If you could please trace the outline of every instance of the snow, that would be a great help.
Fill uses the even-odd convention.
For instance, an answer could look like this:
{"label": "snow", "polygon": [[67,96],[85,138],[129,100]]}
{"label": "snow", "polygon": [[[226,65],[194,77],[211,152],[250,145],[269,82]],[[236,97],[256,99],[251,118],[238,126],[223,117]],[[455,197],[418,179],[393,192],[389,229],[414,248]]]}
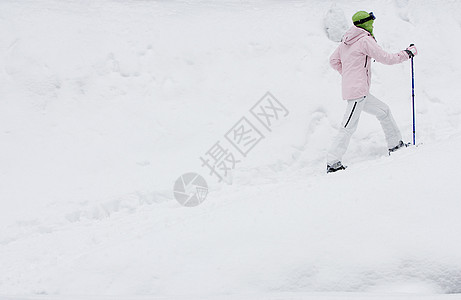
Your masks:
{"label": "snow", "polygon": [[[461,299],[461,232],[459,171],[456,165],[461,147],[461,85],[461,62],[457,59],[461,22],[461,4],[457,1],[402,0],[390,1],[255,1],[108,1],[6,1],[0,1],[0,204],[0,299],[298,299]],[[325,154],[340,122],[345,105],[340,95],[340,76],[329,67],[328,58],[337,45],[338,36],[350,26],[350,16],[358,10],[374,11],[376,18],[374,32],[380,46],[393,53],[415,43],[420,54],[415,58],[417,145],[388,156],[379,123],[364,113],[343,162],[350,167],[344,172],[325,175]],[[230,148],[224,136],[243,115],[251,119],[250,108],[269,91],[288,109],[289,115],[278,120],[246,157],[236,154],[239,160],[229,185],[211,176],[199,159],[218,141]],[[372,93],[390,106],[407,142],[412,138],[410,63],[388,66],[373,63]],[[182,207],[173,197],[173,186],[178,176],[195,171],[205,178],[210,189],[206,200],[197,207]]]}

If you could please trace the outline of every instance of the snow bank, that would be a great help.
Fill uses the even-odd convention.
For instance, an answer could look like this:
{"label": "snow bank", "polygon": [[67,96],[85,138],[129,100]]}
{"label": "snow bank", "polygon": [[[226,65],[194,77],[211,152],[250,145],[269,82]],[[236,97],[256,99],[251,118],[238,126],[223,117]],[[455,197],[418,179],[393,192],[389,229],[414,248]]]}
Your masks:
{"label": "snow bank", "polygon": [[[460,147],[460,61],[456,59],[461,7],[457,1],[337,1],[334,5],[328,1],[195,1],[80,1],[68,2],[44,0],[23,2],[7,1],[0,2],[0,100],[0,122],[2,146],[0,150],[0,294],[9,295],[220,295],[239,293],[269,297],[289,293],[334,292],[407,293],[428,294],[461,292],[461,273],[458,169],[454,166]],[[344,159],[349,166],[347,172],[325,176],[325,152],[343,114],[344,104],[340,99],[340,77],[328,65],[328,58],[353,12],[364,9],[376,13],[375,36],[384,50],[396,52],[415,42],[420,52],[415,60],[417,115],[417,141],[424,145],[388,157],[378,122],[365,114]],[[289,111],[288,117],[280,121],[235,169],[233,186],[220,183],[203,168],[199,159],[269,90]],[[406,140],[411,140],[410,75],[409,63],[388,67],[374,63],[372,93],[389,104]],[[208,199],[198,207],[186,210],[173,199],[172,186],[178,176],[191,170],[203,174],[211,187]]]}

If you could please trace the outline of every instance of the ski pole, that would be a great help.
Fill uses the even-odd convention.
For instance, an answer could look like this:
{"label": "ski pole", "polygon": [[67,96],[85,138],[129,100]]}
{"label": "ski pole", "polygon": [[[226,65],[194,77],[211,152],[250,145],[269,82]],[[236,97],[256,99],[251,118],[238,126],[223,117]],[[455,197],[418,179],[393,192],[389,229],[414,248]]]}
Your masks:
{"label": "ski pole", "polygon": [[[413,61],[413,57],[411,57],[411,65],[412,83],[412,106],[413,124],[413,145],[415,145],[415,114],[414,97],[414,70]],[[410,44],[410,48],[412,46],[414,46],[414,44]]]}

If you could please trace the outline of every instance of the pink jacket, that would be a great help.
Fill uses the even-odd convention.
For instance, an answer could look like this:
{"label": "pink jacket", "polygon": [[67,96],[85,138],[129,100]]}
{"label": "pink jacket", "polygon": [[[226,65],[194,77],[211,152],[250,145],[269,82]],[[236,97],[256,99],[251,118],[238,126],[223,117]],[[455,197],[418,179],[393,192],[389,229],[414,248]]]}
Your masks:
{"label": "pink jacket", "polygon": [[356,99],[368,95],[371,81],[371,60],[372,58],[381,63],[389,65],[400,63],[409,59],[408,54],[403,51],[393,54],[385,52],[376,42],[369,32],[361,28],[353,26],[344,35],[341,43],[330,57],[330,65],[342,75],[342,93],[343,99],[347,100]]}

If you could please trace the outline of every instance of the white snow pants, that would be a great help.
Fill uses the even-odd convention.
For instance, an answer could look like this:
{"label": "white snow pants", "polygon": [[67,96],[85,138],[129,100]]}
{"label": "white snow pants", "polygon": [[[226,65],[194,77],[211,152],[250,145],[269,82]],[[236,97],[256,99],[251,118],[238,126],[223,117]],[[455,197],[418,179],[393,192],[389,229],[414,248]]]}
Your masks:
{"label": "white snow pants", "polygon": [[341,160],[347,149],[352,135],[356,130],[362,110],[377,117],[383,129],[387,142],[388,149],[395,147],[402,138],[399,130],[388,106],[384,103],[372,95],[370,93],[368,96],[356,99],[348,100],[346,111],[340,128],[327,154],[327,164],[331,165]]}

